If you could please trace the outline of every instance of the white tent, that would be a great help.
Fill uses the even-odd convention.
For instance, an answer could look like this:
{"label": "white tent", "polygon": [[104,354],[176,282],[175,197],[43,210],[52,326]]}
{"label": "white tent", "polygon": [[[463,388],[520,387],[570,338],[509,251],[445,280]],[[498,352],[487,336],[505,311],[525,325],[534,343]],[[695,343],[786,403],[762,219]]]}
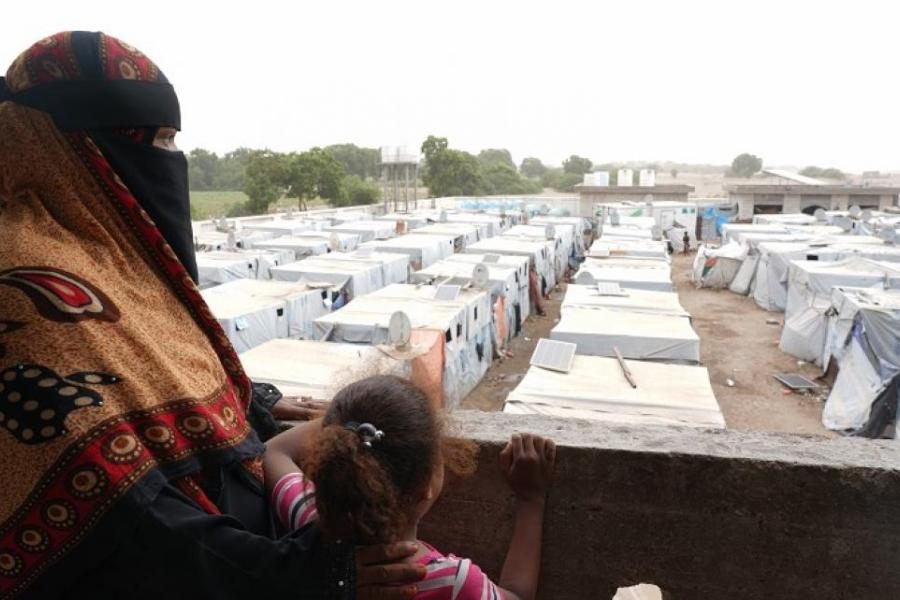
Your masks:
{"label": "white tent", "polygon": [[314,333],[313,320],[330,312],[323,298],[324,290],[311,288],[303,284],[272,281],[240,279],[204,290],[202,294],[212,313],[221,325],[237,351],[242,352],[272,339],[292,337],[310,339]]}
{"label": "white tent", "polygon": [[[505,324],[498,324],[497,331],[505,334],[497,342],[504,344],[510,340],[520,331],[529,313],[529,299],[527,283],[520,282],[520,275],[516,266],[494,263],[484,264],[488,271],[488,288],[490,292],[495,313],[497,304],[501,304],[505,320]],[[466,286],[471,283],[475,264],[445,260],[412,274],[411,283],[445,284]]]}
{"label": "white tent", "polygon": [[594,241],[588,252],[588,256],[600,258],[609,257],[636,258],[640,259],[645,258],[669,260],[666,243],[661,241],[647,240],[615,240],[602,238]]}
{"label": "white tent", "polygon": [[315,229],[316,225],[312,222],[305,220],[295,219],[279,218],[268,221],[252,222],[241,222],[241,230],[265,231],[270,232],[276,235],[294,235],[301,232]]}
{"label": "white tent", "polygon": [[607,241],[616,240],[648,240],[652,241],[652,232],[650,228],[646,228],[631,226],[618,226],[604,225],[600,233],[600,239]]}
{"label": "white tent", "polygon": [[[214,230],[199,230],[194,228],[194,242],[198,250],[206,252],[211,251],[225,251],[229,249],[229,240],[230,234],[226,232]],[[255,242],[273,238],[275,234],[267,231],[242,230],[231,232],[236,249],[240,249],[252,247]]]}
{"label": "white tent", "polygon": [[253,248],[263,250],[286,250],[292,252],[293,256],[293,260],[299,260],[309,256],[325,254],[330,252],[328,240],[324,238],[316,238],[293,236],[281,236],[275,239],[253,242]]}
{"label": "white tent", "polygon": [[705,244],[700,246],[694,259],[692,271],[692,280],[697,287],[718,288],[728,288],[739,270],[747,253],[746,246],[735,243],[728,243],[721,247],[713,248]]}
{"label": "white tent", "polygon": [[[478,315],[477,329],[472,322],[477,305],[490,305],[487,293],[480,292],[473,296],[454,301],[440,301],[423,297],[392,297],[375,293],[355,299],[339,310],[318,319],[316,325],[318,332],[334,341],[367,344],[381,344],[387,342],[387,329],[392,313],[401,311],[407,314],[414,332],[430,333],[433,340],[441,345],[442,366],[441,385],[446,406],[455,407],[477,385],[490,365],[493,352],[491,345],[490,318],[483,307]],[[395,289],[383,293],[399,295],[404,293]],[[421,286],[426,292],[431,290]]]}
{"label": "white tent", "polygon": [[481,233],[480,238],[482,239],[499,235],[506,229],[506,221],[501,217],[494,215],[459,212],[447,212],[447,222],[458,223],[472,224],[484,229]]}
{"label": "white tent", "polygon": [[573,307],[563,310],[560,320],[551,332],[550,339],[578,344],[577,352],[583,355],[614,356],[614,348],[618,348],[624,357],[642,360],[677,361],[697,364],[700,360],[700,341],[687,317],[610,309]]}
{"label": "white tent", "polygon": [[277,250],[270,251],[266,250],[249,249],[251,250],[200,252],[196,254],[200,287],[203,288],[245,278],[256,279],[272,279],[271,269],[294,260],[291,251]]}
{"label": "white tent", "polygon": [[637,384],[633,389],[624,376],[618,361],[613,358],[576,355],[572,370],[566,373],[531,367],[521,382],[507,397],[504,412],[516,414],[539,414],[562,417],[593,419],[616,423],[658,425],[672,425],[724,429],[726,424],[710,385],[707,368],[695,366],[672,365],[641,361],[625,360]]}
{"label": "white tent", "polygon": [[360,242],[360,238],[359,234],[321,231],[308,231],[297,234],[295,237],[318,239],[323,239],[327,241],[330,248],[332,241],[337,241],[337,248],[331,248],[331,250],[336,250],[342,252],[351,252],[355,250]]}
{"label": "white tent", "polygon": [[267,342],[241,354],[240,358],[246,373],[254,381],[273,384],[287,397],[305,397],[317,400],[330,401],[336,392],[346,385],[375,374],[389,374],[410,377],[410,361],[394,358],[374,346],[303,340],[278,339]]}
{"label": "white tent", "polygon": [[354,220],[324,228],[327,232],[350,233],[359,235],[361,242],[370,241],[376,239],[386,239],[394,237],[396,234],[395,224],[390,221],[360,220]]}
{"label": "white tent", "polygon": [[361,247],[371,248],[376,251],[398,254],[405,254],[409,256],[410,266],[415,271],[428,266],[454,253],[454,241],[453,237],[412,233],[385,240],[375,240],[363,243]]}
{"label": "white tent", "polygon": [[648,269],[657,270],[671,275],[671,265],[668,261],[663,259],[643,258],[638,259],[634,258],[613,256],[606,258],[589,257],[589,255],[580,265],[587,269],[598,268],[596,269],[611,268]]}
{"label": "white tent", "polygon": [[822,367],[826,369],[831,359],[837,360],[838,374],[823,411],[823,424],[832,430],[849,431],[870,437],[880,435],[893,414],[896,418],[897,403],[900,399],[896,387],[897,378],[900,373],[900,290],[883,291],[865,288],[834,287],[832,295]]}
{"label": "white tent", "polygon": [[633,289],[640,289],[652,291],[673,292],[674,288],[668,271],[658,268],[645,268],[622,266],[612,266],[608,267],[596,266],[582,266],[576,274],[575,282],[584,285],[591,285],[602,282],[618,283],[622,288]]}
{"label": "white tent", "polygon": [[575,245],[575,255],[580,257],[586,255],[585,232],[592,233],[592,225],[590,220],[580,217],[537,216],[531,219],[530,224],[542,226],[549,224],[559,227],[571,228],[573,238]]}
{"label": "white tent", "polygon": [[542,241],[547,239],[548,228],[552,228],[553,232],[555,263],[557,281],[561,281],[569,265],[569,258],[574,255],[575,242],[574,237],[574,229],[569,226],[557,226],[550,224],[545,225],[519,225],[512,227],[507,231],[503,233],[503,237],[527,239]]}
{"label": "white tent", "polygon": [[377,221],[388,221],[394,223],[395,231],[399,234],[418,229],[428,224],[428,217],[411,213],[390,213],[373,218]]}
{"label": "white tent", "polygon": [[658,314],[686,317],[690,316],[680,303],[677,293],[641,290],[635,289],[623,289],[621,295],[615,294],[601,293],[596,286],[589,285],[569,284],[561,306],[561,311],[565,313],[572,308],[614,310],[623,310],[628,312]]}
{"label": "white tent", "polygon": [[501,236],[482,240],[466,248],[464,253],[475,254],[492,254],[526,256],[530,258],[541,281],[541,293],[546,294],[555,287],[557,282],[555,267],[555,254],[553,241],[528,240],[519,238],[509,238]]}
{"label": "white tent", "polygon": [[346,288],[351,298],[372,292],[391,283],[407,281],[409,260],[407,255],[399,254],[373,253],[365,258],[350,254],[333,252],[329,254],[312,257],[273,269],[273,278],[283,281],[327,282],[339,289]]}
{"label": "white tent", "polygon": [[490,237],[486,234],[482,235],[478,226],[474,224],[443,222],[439,223],[433,223],[416,230],[416,233],[432,235],[451,236],[454,238],[454,246],[457,252],[464,250],[468,245],[473,244],[483,238]]}
{"label": "white tent", "polygon": [[785,320],[780,346],[783,351],[804,360],[821,363],[826,340],[827,322],[826,314],[831,306],[833,288],[837,286],[862,287],[877,289],[900,289],[900,266],[856,257],[836,262],[802,261],[792,261],[788,275],[789,281]]}

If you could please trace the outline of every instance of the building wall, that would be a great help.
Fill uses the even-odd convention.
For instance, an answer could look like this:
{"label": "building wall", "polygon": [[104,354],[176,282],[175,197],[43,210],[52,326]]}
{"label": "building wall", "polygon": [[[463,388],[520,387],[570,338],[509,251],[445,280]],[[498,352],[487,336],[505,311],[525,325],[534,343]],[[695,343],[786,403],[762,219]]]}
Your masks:
{"label": "building wall", "polygon": [[[600,203],[633,202],[644,203],[647,193],[633,194],[619,192],[613,193],[602,193],[580,192],[578,204],[578,216],[585,217],[593,217],[593,204]],[[663,201],[688,202],[688,193],[655,193],[651,194],[653,202]]]}
{"label": "building wall", "polygon": [[881,600],[900,598],[900,569],[896,568],[900,539],[897,517],[900,506],[900,446],[895,441],[784,435],[726,430],[702,431],[689,428],[635,427],[537,416],[529,417],[470,411],[455,412],[456,429],[480,443],[478,471],[469,479],[448,478],[443,495],[420,527],[419,536],[443,551],[471,558],[496,580],[500,571],[511,535],[514,506],[496,459],[511,431],[530,431],[551,436],[558,444],[556,475],[546,509],[539,598],[559,600],[611,600],[617,588],[642,582],[659,585],[671,600],[767,600],[797,598],[821,600]]}

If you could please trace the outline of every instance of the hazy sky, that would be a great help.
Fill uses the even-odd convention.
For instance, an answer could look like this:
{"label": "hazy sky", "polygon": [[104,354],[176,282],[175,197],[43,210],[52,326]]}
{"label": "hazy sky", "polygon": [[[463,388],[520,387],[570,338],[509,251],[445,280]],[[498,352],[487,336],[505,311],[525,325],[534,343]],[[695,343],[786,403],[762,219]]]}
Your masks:
{"label": "hazy sky", "polygon": [[39,37],[64,29],[102,30],[130,42],[153,58],[176,86],[183,108],[182,148],[205,147],[221,152],[241,145],[290,151],[345,141],[367,146],[404,145],[416,149],[428,134],[447,136],[452,146],[475,152],[484,147],[508,147],[517,162],[530,155],[556,165],[573,152],[600,162],[616,160],[662,160],[725,163],[744,150],[762,156],[767,165],[836,166],[847,170],[898,169],[900,78],[897,37],[900,3],[885,1],[648,1],[604,2],[455,0],[451,2],[415,1],[274,2],[269,0],[116,2],[72,0],[18,4],[14,16],[7,13],[0,41],[0,63],[5,65]]}

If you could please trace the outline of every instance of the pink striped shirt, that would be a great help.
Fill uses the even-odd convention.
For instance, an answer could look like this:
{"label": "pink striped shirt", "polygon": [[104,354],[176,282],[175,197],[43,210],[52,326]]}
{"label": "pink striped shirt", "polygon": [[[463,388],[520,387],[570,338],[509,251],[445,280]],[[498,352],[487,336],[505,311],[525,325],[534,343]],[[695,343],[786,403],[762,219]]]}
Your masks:
{"label": "pink striped shirt", "polygon": [[[417,600],[503,600],[504,596],[501,591],[471,560],[442,554],[427,543],[418,541],[428,551],[416,562],[426,567],[427,574],[424,580],[417,583],[418,591],[416,596]],[[316,520],[317,516],[315,505],[315,485],[301,474],[297,472],[288,474],[279,479],[272,491],[272,504],[278,519],[287,528],[298,529]]]}

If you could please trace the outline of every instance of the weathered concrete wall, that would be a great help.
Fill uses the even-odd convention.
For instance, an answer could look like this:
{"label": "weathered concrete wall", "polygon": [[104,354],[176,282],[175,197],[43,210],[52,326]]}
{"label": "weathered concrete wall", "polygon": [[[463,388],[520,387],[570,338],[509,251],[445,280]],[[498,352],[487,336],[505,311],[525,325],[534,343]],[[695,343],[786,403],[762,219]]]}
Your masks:
{"label": "weathered concrete wall", "polygon": [[511,534],[512,500],[498,470],[496,456],[512,431],[530,431],[553,436],[559,446],[556,480],[548,501],[540,595],[541,599],[611,599],[618,587],[642,582],[658,584],[672,600],[774,600],[778,599],[857,600],[900,598],[900,443],[885,441],[821,438],[729,431],[706,432],[687,429],[609,426],[581,421],[457,411],[459,429],[480,442],[482,448],[478,472],[470,479],[450,482],[419,533],[441,550],[472,558],[495,578],[499,573]]}

